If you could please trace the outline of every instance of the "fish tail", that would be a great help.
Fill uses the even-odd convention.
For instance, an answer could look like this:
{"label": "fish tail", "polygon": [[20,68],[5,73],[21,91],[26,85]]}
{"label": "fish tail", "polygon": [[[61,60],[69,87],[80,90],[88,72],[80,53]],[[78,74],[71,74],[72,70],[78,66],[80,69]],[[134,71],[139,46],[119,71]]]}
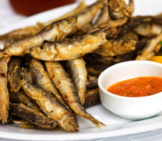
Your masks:
{"label": "fish tail", "polygon": [[98,128],[100,128],[100,126],[107,126],[105,124],[96,119],[90,115],[91,114],[86,113],[85,118],[89,120]]}
{"label": "fish tail", "polygon": [[83,105],[85,101],[85,93],[84,96],[80,97],[80,101],[81,105]]}

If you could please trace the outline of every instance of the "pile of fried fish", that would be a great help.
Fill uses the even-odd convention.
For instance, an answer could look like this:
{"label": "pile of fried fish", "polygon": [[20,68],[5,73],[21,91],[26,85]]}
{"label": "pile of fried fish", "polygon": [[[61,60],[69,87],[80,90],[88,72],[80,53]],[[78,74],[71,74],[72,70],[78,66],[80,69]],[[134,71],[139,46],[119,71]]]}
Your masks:
{"label": "pile of fried fish", "polygon": [[76,116],[78,115],[88,120],[98,127],[106,125],[95,118],[84,109],[100,102],[97,81],[99,74],[106,68],[117,63],[130,60],[147,60],[151,57],[158,54],[161,48],[160,42],[162,41],[162,14],[154,16],[132,16],[134,9],[134,4],[133,0],[129,0],[129,4],[126,4],[125,0],[99,0],[91,5],[87,5],[82,1],[77,8],[54,20],[49,21],[45,23],[38,23],[35,25],[15,30],[3,35],[0,35],[0,40],[5,40],[4,48],[0,52],[0,120],[3,124],[16,123],[20,125],[21,127],[54,129],[58,127],[69,132],[76,132],[80,130]]}

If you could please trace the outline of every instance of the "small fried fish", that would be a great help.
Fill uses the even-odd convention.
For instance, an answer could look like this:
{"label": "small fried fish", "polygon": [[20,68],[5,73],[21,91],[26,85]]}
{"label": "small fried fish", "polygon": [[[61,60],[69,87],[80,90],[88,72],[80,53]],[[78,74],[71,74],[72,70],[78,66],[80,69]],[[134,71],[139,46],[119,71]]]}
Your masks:
{"label": "small fried fish", "polygon": [[43,66],[40,61],[35,59],[31,59],[29,64],[30,68],[33,78],[34,81],[37,86],[45,90],[50,91],[55,95],[62,104],[66,105],[61,95],[52,82],[49,77],[48,74],[45,70]]}
{"label": "small fried fish", "polygon": [[58,125],[57,122],[54,121],[54,120],[47,117],[41,113],[32,109],[31,109],[23,104],[21,103],[19,104],[14,103],[10,104],[10,109],[11,115],[15,115],[23,119],[28,121],[33,124],[38,126],[38,127],[50,129],[50,128],[54,128]]}
{"label": "small fried fish", "polygon": [[93,20],[97,13],[100,8],[102,7],[103,3],[104,2],[97,2],[92,5],[88,7],[80,13],[74,16],[70,17],[57,21],[54,22],[48,25],[39,32],[36,34],[28,38],[15,42],[8,47],[0,51],[0,58],[7,55],[8,56],[21,56],[27,53],[28,53],[29,49],[33,48],[31,47],[40,46],[43,42],[45,40],[53,40],[51,41],[61,40],[72,34],[76,33],[80,28],[86,24],[90,23]]}
{"label": "small fried fish", "polygon": [[84,60],[81,58],[77,58],[79,59],[70,60],[72,61],[67,61],[66,64],[74,82],[76,89],[77,92],[81,103],[83,105],[85,100],[85,96],[87,84],[88,83],[87,76],[87,72]]}
{"label": "small fried fish", "polygon": [[100,128],[101,125],[105,126],[105,124],[104,124],[93,117],[93,116],[86,112],[86,111],[82,105],[81,104],[78,96],[76,92],[75,87],[73,84],[72,80],[69,75],[64,69],[60,63],[58,62],[48,62],[44,65],[48,66],[45,68],[53,70],[52,74],[51,71],[47,70],[50,76],[50,77],[56,86],[59,90],[63,97],[65,101],[69,106],[76,114],[81,116],[82,117],[90,121],[99,128]]}
{"label": "small fried fish", "polygon": [[53,42],[49,41],[43,42],[45,43],[41,46],[35,47],[30,50],[30,55],[35,58],[40,60],[51,61],[71,60],[74,59],[81,57],[84,55],[89,53],[97,49],[106,42],[106,34],[102,31],[97,31],[97,32],[85,36],[81,38],[75,39],[68,39],[60,41]]}
{"label": "small fried fish", "polygon": [[39,106],[42,111],[50,118],[58,122],[59,125],[65,130],[69,132],[77,132],[79,130],[78,123],[75,116],[74,117],[73,113],[60,102],[55,95],[53,95],[50,91],[46,91],[37,87],[34,85],[30,83],[25,80],[24,79],[22,87],[23,89],[30,98],[36,101],[36,102]]}

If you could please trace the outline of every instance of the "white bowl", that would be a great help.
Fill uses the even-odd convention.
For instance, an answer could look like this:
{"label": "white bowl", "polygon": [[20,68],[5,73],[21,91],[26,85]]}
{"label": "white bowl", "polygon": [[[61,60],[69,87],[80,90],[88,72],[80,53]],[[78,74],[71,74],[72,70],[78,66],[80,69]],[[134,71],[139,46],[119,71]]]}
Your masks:
{"label": "white bowl", "polygon": [[104,104],[102,105],[112,112],[120,116],[128,119],[137,120],[150,117],[159,114],[162,110],[162,92],[150,96],[140,97],[129,97],[119,96],[111,93],[106,90],[108,87],[117,82],[137,77],[146,76],[155,76],[162,77],[162,64],[157,63],[149,61],[129,61],[121,63],[112,66],[107,69],[103,72],[100,75],[98,80],[101,103]]}

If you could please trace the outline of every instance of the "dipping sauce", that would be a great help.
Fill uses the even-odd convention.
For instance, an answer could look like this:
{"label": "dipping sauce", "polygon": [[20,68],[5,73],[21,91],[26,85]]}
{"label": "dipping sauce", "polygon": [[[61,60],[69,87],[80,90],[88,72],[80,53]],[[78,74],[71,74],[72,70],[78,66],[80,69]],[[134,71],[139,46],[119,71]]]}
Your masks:
{"label": "dipping sauce", "polygon": [[139,77],[122,81],[120,82],[118,82],[110,86],[107,90],[108,91],[114,94],[122,96],[131,97],[140,97],[152,95],[157,93],[162,92],[162,78],[158,77],[154,77],[155,76],[151,77]]}

